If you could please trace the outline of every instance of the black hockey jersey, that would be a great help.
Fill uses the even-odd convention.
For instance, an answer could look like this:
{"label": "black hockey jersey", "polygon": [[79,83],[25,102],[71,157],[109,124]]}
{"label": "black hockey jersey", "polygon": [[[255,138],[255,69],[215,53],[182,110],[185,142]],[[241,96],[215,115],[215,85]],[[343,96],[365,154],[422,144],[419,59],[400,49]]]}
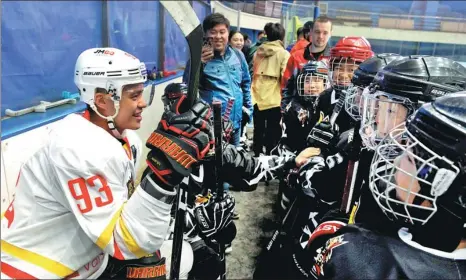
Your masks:
{"label": "black hockey jersey", "polygon": [[403,229],[399,230],[398,237],[391,237],[383,235],[352,225],[343,227],[333,235],[329,235],[325,242],[318,242],[321,244],[312,244],[304,250],[294,253],[289,260],[294,268],[296,275],[289,274],[290,278],[333,279],[464,279],[466,275],[466,249],[459,249],[451,253],[444,252],[424,247],[411,240],[411,234]]}
{"label": "black hockey jersey", "polygon": [[[324,116],[331,116],[334,108],[338,101],[340,94],[344,94],[342,92],[332,89],[334,88],[329,88],[322,93],[319,98],[319,102],[317,107],[317,111],[322,112]],[[336,123],[339,127],[340,132],[346,131],[352,128],[353,119],[349,116],[344,108],[342,108],[336,120]]]}

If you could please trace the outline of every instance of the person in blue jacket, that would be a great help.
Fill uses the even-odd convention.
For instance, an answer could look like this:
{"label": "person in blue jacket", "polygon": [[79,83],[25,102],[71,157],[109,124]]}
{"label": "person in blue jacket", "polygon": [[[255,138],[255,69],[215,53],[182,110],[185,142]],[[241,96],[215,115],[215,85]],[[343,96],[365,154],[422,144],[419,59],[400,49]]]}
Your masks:
{"label": "person in blue jacket", "polygon": [[[251,118],[253,110],[250,91],[251,85],[251,80],[246,60],[242,52],[231,47],[228,43],[230,24],[229,20],[219,13],[213,13],[205,18],[203,22],[203,28],[205,36],[205,43],[202,49],[201,66],[199,82],[199,94],[202,99],[211,105],[214,98],[222,101],[222,115],[224,115],[229,100],[234,99],[234,103],[229,117],[233,124],[233,132],[231,138],[231,144],[239,147],[240,141],[240,134],[243,111],[246,112],[245,116]],[[183,81],[187,83],[189,72],[189,67],[190,63],[188,61],[183,77]]]}

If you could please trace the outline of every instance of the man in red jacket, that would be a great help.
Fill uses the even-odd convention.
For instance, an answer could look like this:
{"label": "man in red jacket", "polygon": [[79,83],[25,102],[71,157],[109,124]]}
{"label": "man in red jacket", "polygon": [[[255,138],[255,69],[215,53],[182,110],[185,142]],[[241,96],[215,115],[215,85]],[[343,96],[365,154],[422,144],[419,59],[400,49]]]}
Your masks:
{"label": "man in red jacket", "polygon": [[[332,27],[332,23],[328,17],[324,16],[320,16],[315,20],[309,40],[312,38],[312,42],[305,48],[292,53],[288,61],[287,66],[282,79],[281,87],[282,89],[286,87],[288,79],[295,73],[302,69],[303,66],[310,61],[316,61],[325,60],[327,61],[330,54],[330,48],[328,45],[328,41],[331,36]],[[286,99],[286,95],[291,93],[282,92],[282,97]],[[282,103],[282,108],[285,108],[287,104]]]}
{"label": "man in red jacket", "polygon": [[299,28],[297,32],[297,36],[298,40],[295,43],[290,50],[290,54],[294,54],[296,51],[303,52],[304,52],[304,50],[309,44],[311,42],[313,26],[314,25],[313,21],[309,21],[305,23],[303,27]]}

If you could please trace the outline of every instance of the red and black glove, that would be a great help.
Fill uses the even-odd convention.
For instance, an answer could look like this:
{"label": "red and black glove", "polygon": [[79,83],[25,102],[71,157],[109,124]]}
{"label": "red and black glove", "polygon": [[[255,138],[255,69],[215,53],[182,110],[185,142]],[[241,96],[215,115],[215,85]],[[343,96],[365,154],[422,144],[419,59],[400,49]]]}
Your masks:
{"label": "red and black glove", "polygon": [[196,101],[194,105],[190,108],[186,96],[182,95],[179,99],[175,100],[169,108],[164,113],[157,129],[151,134],[145,145],[151,150],[147,157],[147,163],[156,176],[162,183],[173,186],[179,184],[183,178],[189,175],[193,164],[197,164],[207,153],[213,145],[214,141],[212,130],[211,117],[212,113],[209,105],[201,100]]}

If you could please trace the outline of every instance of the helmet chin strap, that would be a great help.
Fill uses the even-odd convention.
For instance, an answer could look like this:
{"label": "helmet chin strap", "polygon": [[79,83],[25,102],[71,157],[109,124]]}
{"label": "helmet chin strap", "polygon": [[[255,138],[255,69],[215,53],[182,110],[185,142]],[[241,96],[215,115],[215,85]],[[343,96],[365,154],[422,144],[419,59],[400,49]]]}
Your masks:
{"label": "helmet chin strap", "polygon": [[107,121],[107,124],[114,137],[115,137],[118,139],[122,139],[122,136],[118,130],[115,124],[114,120],[116,117],[119,111],[119,102],[115,102],[114,100],[115,113],[111,116],[105,116],[100,113],[94,103],[89,104],[93,111],[99,116]]}

